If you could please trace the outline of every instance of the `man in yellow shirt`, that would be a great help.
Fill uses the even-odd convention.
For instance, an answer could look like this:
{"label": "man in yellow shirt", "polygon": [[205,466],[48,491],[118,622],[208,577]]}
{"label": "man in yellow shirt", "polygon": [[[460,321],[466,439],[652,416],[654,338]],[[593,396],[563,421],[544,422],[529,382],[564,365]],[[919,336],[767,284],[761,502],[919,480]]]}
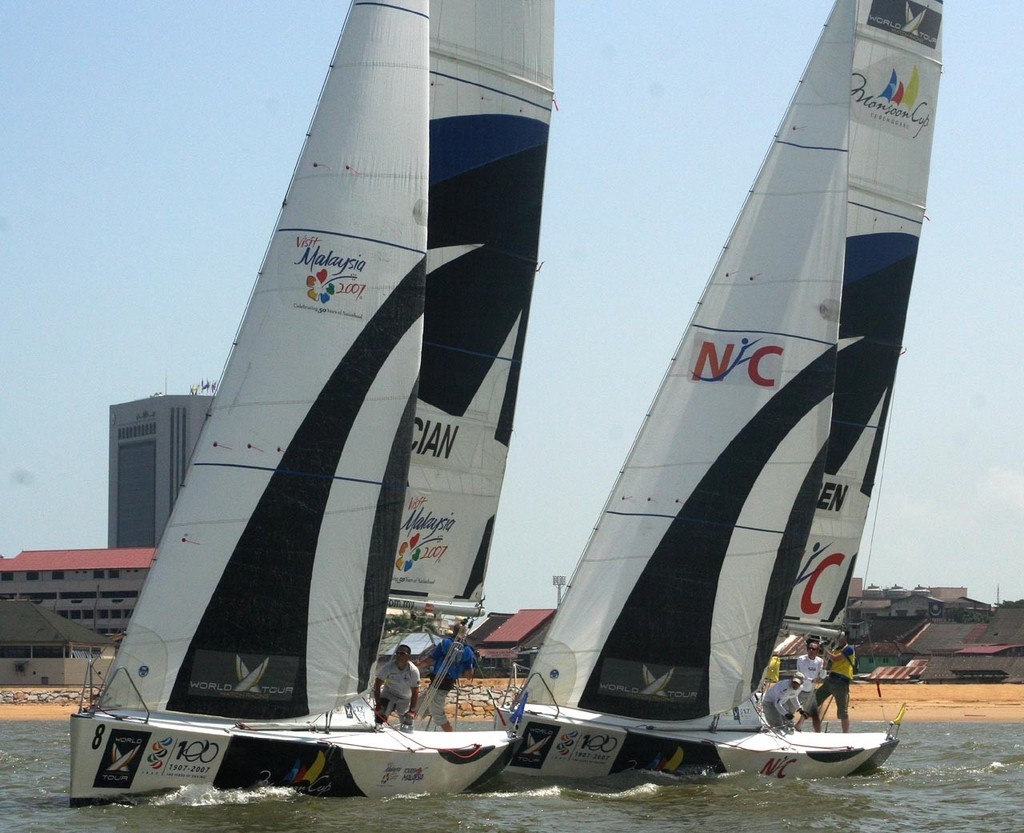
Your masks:
{"label": "man in yellow shirt", "polygon": [[831,663],[828,675],[816,692],[815,699],[819,710],[829,695],[834,697],[843,732],[849,732],[849,706],[850,696],[849,687],[854,675],[856,655],[854,647],[848,643],[846,631],[840,633],[835,649],[827,652],[827,656]]}

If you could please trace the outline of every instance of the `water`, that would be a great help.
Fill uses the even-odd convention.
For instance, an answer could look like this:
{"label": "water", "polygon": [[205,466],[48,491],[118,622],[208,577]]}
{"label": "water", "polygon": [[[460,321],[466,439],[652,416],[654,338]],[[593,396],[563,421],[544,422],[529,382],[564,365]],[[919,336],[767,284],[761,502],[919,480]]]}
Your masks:
{"label": "water", "polygon": [[902,743],[884,769],[871,776],[825,780],[787,781],[742,775],[677,780],[666,777],[651,783],[626,775],[609,782],[551,785],[520,776],[503,775],[478,794],[381,800],[309,798],[284,790],[224,793],[195,788],[130,806],[67,807],[68,724],[64,721],[0,721],[0,831],[60,833],[155,830],[165,833],[307,833],[312,830],[379,833],[412,830],[518,833],[620,833],[688,831],[703,833],[745,833],[749,831],[943,831],[970,828],[991,833],[1021,831],[1019,803],[1024,791],[1024,728],[1023,724],[913,723],[902,727]]}

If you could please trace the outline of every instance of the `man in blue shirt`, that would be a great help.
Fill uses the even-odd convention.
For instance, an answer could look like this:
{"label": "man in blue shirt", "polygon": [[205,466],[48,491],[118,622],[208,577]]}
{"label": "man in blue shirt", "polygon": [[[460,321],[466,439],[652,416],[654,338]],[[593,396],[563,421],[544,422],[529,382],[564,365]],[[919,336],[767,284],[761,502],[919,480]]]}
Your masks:
{"label": "man in blue shirt", "polygon": [[427,710],[433,721],[439,725],[443,731],[452,732],[453,728],[445,713],[445,705],[449,691],[454,688],[456,680],[461,676],[472,679],[476,660],[475,652],[465,641],[465,621],[453,626],[449,637],[445,637],[429,654],[419,661],[421,670],[429,663],[433,663],[431,674],[432,680],[427,697]]}

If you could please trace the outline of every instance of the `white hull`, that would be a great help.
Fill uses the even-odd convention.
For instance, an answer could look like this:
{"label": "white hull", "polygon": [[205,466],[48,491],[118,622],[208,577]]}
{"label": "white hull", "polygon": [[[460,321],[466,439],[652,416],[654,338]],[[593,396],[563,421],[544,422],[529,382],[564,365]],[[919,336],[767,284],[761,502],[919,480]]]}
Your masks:
{"label": "white hull", "polygon": [[665,729],[654,726],[639,726],[637,722],[578,710],[533,705],[527,709],[520,724],[522,741],[508,766],[509,773],[558,778],[597,778],[625,771],[653,771],[677,774],[692,774],[745,772],[779,778],[806,778],[837,777],[868,772],[880,767],[899,743],[894,735],[881,732],[847,733],[776,732],[767,729],[751,730],[730,719],[728,727],[720,721],[717,728]]}
{"label": "white hull", "polygon": [[70,801],[72,806],[114,802],[198,784],[227,789],[245,789],[266,786],[287,786],[303,793],[333,797],[367,796],[377,798],[401,795],[458,793],[495,776],[506,766],[516,742],[504,732],[402,733],[389,728],[384,731],[244,728],[237,723],[170,714],[150,716],[127,713],[80,713],[71,717],[71,778]]}

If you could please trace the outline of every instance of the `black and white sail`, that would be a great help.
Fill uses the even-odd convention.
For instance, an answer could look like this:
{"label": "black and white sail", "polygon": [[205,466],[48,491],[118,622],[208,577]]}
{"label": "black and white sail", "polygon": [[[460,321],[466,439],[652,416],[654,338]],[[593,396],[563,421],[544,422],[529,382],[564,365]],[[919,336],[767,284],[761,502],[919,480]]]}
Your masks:
{"label": "black and white sail", "polygon": [[428,3],[420,0],[390,6],[354,0],[262,266],[196,451],[116,663],[128,675],[106,692],[105,706],[122,705],[139,695],[148,709],[252,719],[296,717],[330,711],[366,690],[381,634],[399,531],[413,432],[422,333],[428,213]]}
{"label": "black and white sail", "polygon": [[769,658],[800,564],[824,472],[834,383],[847,222],[847,163],[854,4],[840,0],[829,21],[697,307],[654,400],[573,577],[566,596],[532,669],[545,685],[531,685],[529,700],[658,723],[693,720],[731,709],[749,696]]}
{"label": "black and white sail", "polygon": [[553,0],[435,0],[431,1],[430,128],[430,209],[422,366],[414,426],[409,484],[398,544],[393,559],[392,604],[431,603],[478,606],[483,597],[485,573],[509,446],[537,259],[548,134],[552,106]]}
{"label": "black and white sail", "polygon": [[836,386],[826,468],[811,534],[786,615],[786,624],[795,631],[833,625],[841,619],[882,455],[883,434],[889,415],[925,207],[941,65],[941,27],[943,6],[940,0],[927,3],[861,2],[851,83],[849,197],[845,266]]}

